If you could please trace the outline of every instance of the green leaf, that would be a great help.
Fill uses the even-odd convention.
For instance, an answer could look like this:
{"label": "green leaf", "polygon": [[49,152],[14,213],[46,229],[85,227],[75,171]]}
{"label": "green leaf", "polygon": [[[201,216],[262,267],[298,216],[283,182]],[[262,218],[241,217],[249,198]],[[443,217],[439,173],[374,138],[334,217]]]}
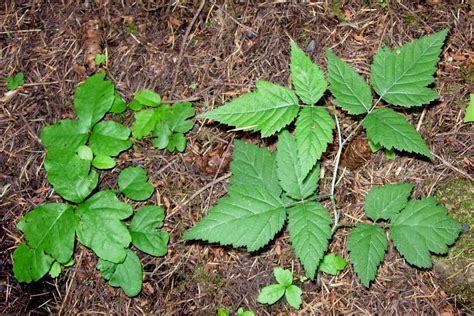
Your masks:
{"label": "green leaf", "polygon": [[347,262],[340,256],[338,256],[333,253],[328,253],[330,254],[325,255],[319,267],[319,271],[327,273],[333,275],[337,275],[338,272],[342,270],[347,266]]}
{"label": "green leaf", "polygon": [[461,231],[461,225],[447,214],[447,209],[437,204],[437,201],[433,197],[429,197],[419,200],[411,200],[403,211],[392,219],[390,229],[391,237],[395,246],[408,262],[420,268],[430,268],[432,264],[430,252],[438,254],[444,254],[448,252],[448,246],[454,243]]}
{"label": "green leaf", "polygon": [[41,129],[40,138],[42,143],[47,150],[58,150],[75,152],[79,146],[86,144],[88,137],[88,129],[82,125],[80,121],[74,120],[61,120],[52,125],[47,126]]}
{"label": "green leaf", "polygon": [[89,142],[89,146],[90,146],[95,155],[108,156],[117,156],[121,152],[131,147],[132,143],[129,139],[130,133],[130,129],[126,127],[119,123],[112,121],[104,121],[95,125],[92,131]]}
{"label": "green leaf", "polygon": [[327,145],[333,141],[333,131],[336,127],[334,120],[324,107],[305,107],[300,113],[296,121],[296,127],[295,131],[296,145],[298,156],[300,160],[302,177],[306,176],[327,149]]}
{"label": "green leaf", "polygon": [[282,193],[276,171],[277,167],[275,156],[264,148],[259,148],[258,146],[237,140],[233,143],[235,145],[230,166],[230,171],[232,172],[232,176],[230,180],[230,187],[237,185],[252,185],[264,187],[266,190],[271,191],[278,196]]}
{"label": "green leaf", "polygon": [[273,284],[265,287],[261,289],[259,295],[257,299],[257,302],[261,304],[268,304],[270,305],[276,303],[285,293],[286,287],[280,284]]}
{"label": "green leaf", "polygon": [[116,165],[116,163],[114,159],[108,156],[97,155],[92,161],[92,164],[95,168],[103,170],[108,169],[114,168]]}
{"label": "green leaf", "polygon": [[78,224],[76,230],[78,240],[85,246],[91,249],[102,259],[116,263],[120,263],[124,261],[126,256],[126,251],[131,241],[131,237],[125,223],[121,221],[127,218],[133,213],[132,207],[125,203],[121,202],[113,191],[100,191],[83,203],[79,205],[75,212],[78,219]]}
{"label": "green leaf", "polygon": [[139,102],[142,105],[157,107],[161,104],[161,96],[153,91],[148,89],[145,89],[136,93],[135,94],[135,100]]}
{"label": "green leaf", "polygon": [[293,248],[297,256],[300,260],[308,277],[313,278],[328,245],[328,241],[331,236],[331,231],[330,226],[331,222],[331,218],[327,210],[321,204],[314,202],[306,202],[306,203],[295,206],[287,210],[288,216],[288,228]]}
{"label": "green leaf", "polygon": [[117,114],[123,113],[126,109],[127,105],[125,101],[122,98],[116,91],[114,94],[114,101],[109,111],[109,112]]}
{"label": "green leaf", "polygon": [[91,148],[85,145],[82,145],[78,147],[77,152],[79,158],[83,160],[90,161],[94,160],[93,159],[93,154]]}
{"label": "green leaf", "polygon": [[384,108],[380,109],[376,109],[365,118],[362,125],[365,127],[369,140],[376,144],[378,144],[389,150],[394,149],[417,153],[425,156],[431,158],[432,156],[427,146],[416,129],[407,122],[402,115],[391,109]]}
{"label": "green leaf", "polygon": [[97,54],[95,57],[95,64],[98,66],[100,66],[105,63],[106,59],[106,55],[104,54]]}
{"label": "green leaf", "polygon": [[406,206],[412,190],[413,189],[413,185],[409,183],[404,183],[402,184],[388,184],[381,186],[372,187],[372,188],[367,195],[365,201],[365,211],[369,218],[375,222],[380,219],[390,219]]}
{"label": "green leaf", "polygon": [[369,287],[370,282],[375,278],[379,264],[383,261],[385,253],[387,249],[387,241],[384,230],[376,225],[362,224],[358,224],[350,233],[347,242],[347,247],[350,252],[350,260],[354,266],[354,270],[364,286]]}
{"label": "green leaf", "polygon": [[293,275],[291,271],[289,270],[278,267],[276,267],[273,272],[276,279],[278,283],[286,287],[290,286],[293,282]]}
{"label": "green leaf", "polygon": [[154,190],[153,186],[148,182],[148,175],[146,170],[142,168],[138,167],[129,167],[122,170],[118,178],[118,183],[120,191],[127,197],[133,200],[138,201],[142,201],[146,200],[153,194]]}
{"label": "green leaf", "polygon": [[55,261],[51,266],[50,271],[49,269],[49,274],[52,278],[56,278],[60,275],[61,271],[61,264],[60,266],[59,262]]}
{"label": "green leaf", "polygon": [[172,132],[181,133],[186,133],[191,130],[194,124],[192,120],[188,119],[195,115],[195,110],[190,102],[180,102],[174,104],[166,110],[163,114],[163,119],[166,123]]}
{"label": "green leaf", "polygon": [[373,63],[371,67],[371,82],[374,89],[385,101],[389,103],[406,107],[419,106],[430,102],[438,97],[438,93],[425,86],[435,81],[433,75],[436,70],[436,66],[439,60],[439,55],[449,29],[445,29],[429,36],[425,36],[392,51],[383,44],[375,54]]}
{"label": "green leaf", "polygon": [[295,285],[291,285],[286,289],[285,294],[286,299],[290,306],[296,309],[299,309],[302,303],[302,291],[299,287]]}
{"label": "green leaf", "polygon": [[474,122],[474,94],[470,94],[470,101],[465,111],[464,122]]}
{"label": "green leaf", "polygon": [[167,149],[170,153],[171,152],[175,150],[179,152],[183,152],[184,151],[186,147],[187,141],[183,133],[175,133],[170,136],[168,146],[167,144]]}
{"label": "green leaf", "polygon": [[18,228],[23,232],[28,244],[31,249],[40,249],[61,263],[65,263],[69,261],[73,253],[76,221],[74,215],[73,210],[68,204],[47,204],[38,207],[29,212],[22,218],[18,224]]}
{"label": "green leaf", "polygon": [[217,205],[210,210],[209,214],[184,235],[184,240],[205,240],[211,242],[217,242],[222,245],[232,245],[235,247],[245,246],[249,252],[255,251],[266,245],[281,229],[285,220],[285,208],[279,196],[263,187],[252,185],[233,185],[229,190],[229,196],[220,199]]}
{"label": "green leaf", "polygon": [[225,308],[219,308],[217,312],[217,316],[230,316],[230,312]]}
{"label": "green leaf", "polygon": [[153,146],[159,148],[159,149],[163,149],[167,147],[169,143],[170,137],[172,133],[169,128],[166,122],[162,121],[156,125],[154,132],[153,130],[153,134],[155,137],[153,140]]}
{"label": "green leaf", "polygon": [[256,81],[257,90],[253,92],[245,94],[222,106],[210,112],[204,113],[200,117],[214,120],[225,124],[234,126],[240,129],[256,131],[261,131],[262,137],[267,137],[272,135],[280,130],[294,119],[298,112],[298,100],[295,94],[287,88],[265,81]]}
{"label": "green leaf", "polygon": [[89,128],[102,119],[106,113],[110,110],[115,100],[114,86],[111,81],[105,79],[105,72],[100,72],[90,77],[76,89],[74,100],[75,111],[84,127]]}
{"label": "green leaf", "polygon": [[292,81],[296,93],[305,104],[312,105],[317,103],[327,89],[327,84],[322,71],[316,64],[312,62],[310,58],[292,41],[291,44],[291,60],[290,65]]}
{"label": "green leaf", "polygon": [[363,77],[356,73],[350,66],[340,59],[330,50],[327,51],[328,67],[328,78],[330,85],[330,90],[334,97],[336,104],[349,113],[353,115],[367,113],[372,106],[372,96],[370,88]]}
{"label": "green leaf", "polygon": [[121,287],[127,296],[133,297],[139,294],[142,288],[142,281],[143,275],[141,262],[137,255],[127,248],[125,260],[121,263],[114,263],[100,258],[96,266],[101,272],[104,279],[108,280],[109,284],[114,287]]}
{"label": "green leaf", "polygon": [[46,254],[39,248],[35,249],[29,248],[25,243],[20,243],[13,253],[13,271],[16,279],[20,282],[25,282],[29,283],[33,281],[37,281],[47,274],[54,260],[53,258]]}
{"label": "green leaf", "polygon": [[162,208],[154,206],[144,206],[134,216],[131,222],[130,229],[130,234],[132,238],[132,244],[140,250],[148,254],[155,256],[163,256],[167,253],[168,233],[158,229],[163,226],[164,212]]}
{"label": "green leaf", "polygon": [[23,72],[19,72],[14,76],[8,76],[6,79],[7,85],[7,89],[10,90],[15,90],[19,87],[23,85],[24,85],[24,74]]}
{"label": "green leaf", "polygon": [[255,316],[255,313],[251,311],[245,311],[241,306],[237,311],[237,315],[240,316]]}
{"label": "green leaf", "polygon": [[140,111],[143,107],[143,106],[139,101],[135,100],[134,100],[128,104],[128,107],[132,110],[136,112],[136,111]]}
{"label": "green leaf", "polygon": [[78,155],[74,152],[65,152],[55,150],[57,151],[49,151],[44,162],[44,165],[47,172],[48,181],[51,183],[54,188],[55,192],[67,200],[76,203],[80,203],[92,192],[97,185],[98,181],[98,174],[94,171],[89,170],[91,162],[86,160],[80,159]]}
{"label": "green leaf", "polygon": [[154,130],[157,123],[159,119],[159,112],[155,110],[142,110],[142,111],[135,113],[135,121],[132,126],[132,133],[133,137],[137,139],[141,139],[146,136],[147,136]]}

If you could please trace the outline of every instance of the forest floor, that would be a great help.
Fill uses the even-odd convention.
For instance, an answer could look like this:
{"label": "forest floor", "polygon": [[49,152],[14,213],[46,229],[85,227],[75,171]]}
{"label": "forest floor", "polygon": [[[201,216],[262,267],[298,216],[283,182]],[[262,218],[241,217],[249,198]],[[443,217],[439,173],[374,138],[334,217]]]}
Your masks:
{"label": "forest floor", "polygon": [[[433,195],[440,191],[454,217],[461,201],[449,203],[450,195],[472,199],[472,179],[474,172],[473,125],[463,124],[463,114],[474,84],[473,24],[474,8],[465,1],[324,1],[301,5],[280,2],[248,4],[231,1],[199,1],[90,1],[50,0],[24,1],[5,0],[0,3],[0,83],[7,76],[20,71],[24,72],[26,84],[10,101],[0,104],[0,211],[1,217],[0,251],[0,314],[23,313],[56,313],[75,314],[79,312],[128,314],[155,313],[161,315],[214,314],[220,306],[233,311],[242,306],[260,315],[295,313],[284,301],[268,307],[255,303],[259,289],[273,280],[272,269],[276,266],[291,268],[298,278],[304,273],[292,250],[287,232],[282,233],[262,251],[250,254],[244,250],[181,240],[182,234],[201,218],[226,191],[229,159],[233,139],[241,138],[260,144],[272,145],[276,139],[261,140],[258,134],[228,132],[228,128],[199,119],[189,135],[188,149],[182,154],[172,154],[152,148],[150,140],[136,141],[132,150],[118,157],[118,170],[131,164],[146,167],[156,189],[155,202],[166,209],[165,228],[171,235],[168,256],[157,258],[141,255],[145,273],[143,292],[136,298],[127,298],[121,290],[109,286],[95,269],[96,257],[85,247],[78,247],[75,256],[76,264],[56,279],[49,278],[30,284],[16,283],[11,270],[12,252],[22,238],[15,224],[26,212],[50,199],[51,188],[46,179],[43,163],[45,152],[38,139],[41,128],[60,119],[73,116],[72,98],[76,86],[94,70],[86,65],[84,44],[88,26],[98,21],[101,49],[109,55],[105,69],[123,97],[131,101],[135,90],[151,88],[171,100],[193,98],[198,112],[204,112],[252,89],[257,78],[289,85],[289,39],[293,38],[322,68],[326,69],[325,49],[331,48],[367,78],[374,52],[382,42],[392,47],[447,27],[451,28],[437,70],[435,87],[441,98],[424,108],[403,111],[417,128],[434,154],[432,161],[402,154],[392,161],[379,152],[354,163],[357,154],[346,153],[342,177],[337,190],[337,200],[343,216],[348,221],[362,220],[363,199],[371,185],[407,181],[415,184],[414,197]],[[444,281],[451,276],[432,270],[420,270],[408,265],[391,244],[375,281],[368,290],[358,281],[351,266],[335,277],[322,275],[320,282],[303,282],[303,314],[468,314],[473,312],[472,296],[453,291]],[[325,175],[321,180],[321,191],[327,190],[337,144],[329,147],[323,167]],[[348,258],[345,246],[348,231],[338,230],[331,247],[334,252]],[[469,262],[462,266],[463,273],[470,272],[472,282],[474,248],[466,249]],[[353,127],[355,121],[340,112],[344,134]],[[351,147],[355,152],[365,145],[361,132]],[[115,183],[115,171],[104,177],[102,184]],[[469,219],[463,221],[473,229],[472,208],[466,211]],[[450,191],[450,183],[460,183],[461,193]],[[134,115],[128,111],[123,119],[130,126]],[[0,99],[6,91],[4,84],[0,89]],[[331,104],[332,100],[327,94],[325,102]]]}

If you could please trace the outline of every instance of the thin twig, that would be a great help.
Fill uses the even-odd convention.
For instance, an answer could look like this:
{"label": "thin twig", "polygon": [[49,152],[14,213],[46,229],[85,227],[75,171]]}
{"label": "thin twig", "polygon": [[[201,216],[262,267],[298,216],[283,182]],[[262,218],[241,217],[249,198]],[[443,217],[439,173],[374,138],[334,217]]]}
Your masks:
{"label": "thin twig", "polygon": [[438,159],[445,165],[449,168],[461,174],[471,181],[473,181],[474,179],[473,177],[472,177],[466,172],[456,167],[450,163],[440,156],[432,152],[432,155]]}
{"label": "thin twig", "polygon": [[200,100],[200,97],[194,96],[196,97],[185,98],[187,99],[170,100],[162,100],[161,103],[164,104],[170,104],[184,102],[191,102],[195,101]]}
{"label": "thin twig", "polygon": [[193,18],[187,28],[181,45],[180,50],[178,57],[177,64],[175,68],[174,76],[172,84],[170,91],[170,96],[173,96],[181,64],[184,52],[187,46],[187,43],[190,32],[196,21],[206,2],[206,0],[202,0],[199,7],[196,12]]}

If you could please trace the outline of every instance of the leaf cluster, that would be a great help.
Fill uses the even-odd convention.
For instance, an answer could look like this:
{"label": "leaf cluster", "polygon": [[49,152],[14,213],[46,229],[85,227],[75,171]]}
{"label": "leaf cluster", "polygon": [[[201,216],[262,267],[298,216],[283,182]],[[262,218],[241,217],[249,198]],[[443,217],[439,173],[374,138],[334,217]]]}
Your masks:
{"label": "leaf cluster", "polygon": [[273,284],[266,286],[261,289],[258,297],[256,302],[263,304],[274,304],[284,296],[291,307],[298,309],[300,308],[302,301],[302,290],[297,286],[293,284],[293,273],[289,270],[283,269],[278,267],[274,269],[274,274],[277,284]]}

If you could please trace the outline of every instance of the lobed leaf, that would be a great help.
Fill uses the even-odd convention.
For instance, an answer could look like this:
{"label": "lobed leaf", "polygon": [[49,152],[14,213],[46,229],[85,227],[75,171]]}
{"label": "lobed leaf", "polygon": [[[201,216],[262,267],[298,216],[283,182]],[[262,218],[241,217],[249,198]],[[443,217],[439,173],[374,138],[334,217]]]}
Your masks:
{"label": "lobed leaf", "polygon": [[354,270],[364,286],[369,287],[371,281],[375,278],[379,264],[383,261],[385,253],[387,249],[387,241],[384,230],[376,225],[364,224],[358,224],[350,233],[347,242],[347,247],[350,252],[350,260],[354,266]]}
{"label": "lobed leaf", "polygon": [[390,219],[406,206],[414,185],[408,183],[404,183],[402,184],[388,184],[371,188],[365,199],[365,211],[369,218],[375,222],[379,219]]}
{"label": "lobed leaf", "polygon": [[89,145],[94,153],[95,155],[106,156],[117,156],[121,152],[130,148],[133,143],[129,139],[130,133],[130,129],[117,122],[111,121],[104,121],[95,125],[90,136]]}
{"label": "lobed leaf", "polygon": [[167,246],[169,238],[168,233],[158,229],[163,225],[164,216],[164,212],[161,207],[151,206],[144,206],[134,216],[130,225],[130,233],[133,245],[145,253],[155,256],[164,256],[167,252]]}
{"label": "lobed leaf", "polygon": [[137,139],[141,139],[149,135],[154,129],[159,120],[160,116],[160,112],[156,110],[143,110],[135,113],[135,121],[131,127],[133,137]]}
{"label": "lobed leaf", "polygon": [[142,105],[144,105],[154,107],[158,107],[161,103],[161,96],[157,93],[153,91],[148,89],[143,90],[135,93],[135,100],[141,104]]}
{"label": "lobed leaf", "polygon": [[56,123],[42,128],[40,135],[40,138],[43,145],[47,150],[53,150],[68,151],[72,152],[76,151],[79,146],[86,144],[88,137],[88,128],[83,126],[81,122],[77,120],[61,120]]}
{"label": "lobed leaf", "polygon": [[153,194],[154,190],[153,186],[148,182],[148,175],[146,170],[142,168],[138,167],[128,167],[122,170],[118,178],[118,183],[120,191],[127,197],[133,200],[138,201],[142,201],[146,200]]}
{"label": "lobed leaf", "polygon": [[289,270],[278,267],[276,267],[273,272],[276,280],[277,280],[278,283],[286,287],[290,286],[293,282],[293,275],[291,271]]}
{"label": "lobed leaf", "polygon": [[286,290],[285,293],[285,297],[290,306],[291,306],[296,309],[299,309],[302,303],[302,291],[298,286],[294,285],[290,285]]}
{"label": "lobed leaf", "polygon": [[286,287],[280,284],[271,284],[261,289],[258,298],[257,297],[257,302],[263,304],[271,304],[269,305],[276,303],[285,294],[286,288]]}
{"label": "lobed leaf", "polygon": [[342,270],[347,266],[347,262],[340,256],[338,256],[333,253],[328,253],[330,254],[325,255],[319,267],[319,271],[327,273],[331,275],[337,275],[338,272]]}
{"label": "lobed leaf", "polygon": [[29,283],[40,279],[46,274],[47,274],[54,260],[51,256],[45,254],[43,250],[39,248],[33,249],[29,247],[24,243],[20,243],[13,253],[13,271],[16,279],[20,282],[25,282]]}

